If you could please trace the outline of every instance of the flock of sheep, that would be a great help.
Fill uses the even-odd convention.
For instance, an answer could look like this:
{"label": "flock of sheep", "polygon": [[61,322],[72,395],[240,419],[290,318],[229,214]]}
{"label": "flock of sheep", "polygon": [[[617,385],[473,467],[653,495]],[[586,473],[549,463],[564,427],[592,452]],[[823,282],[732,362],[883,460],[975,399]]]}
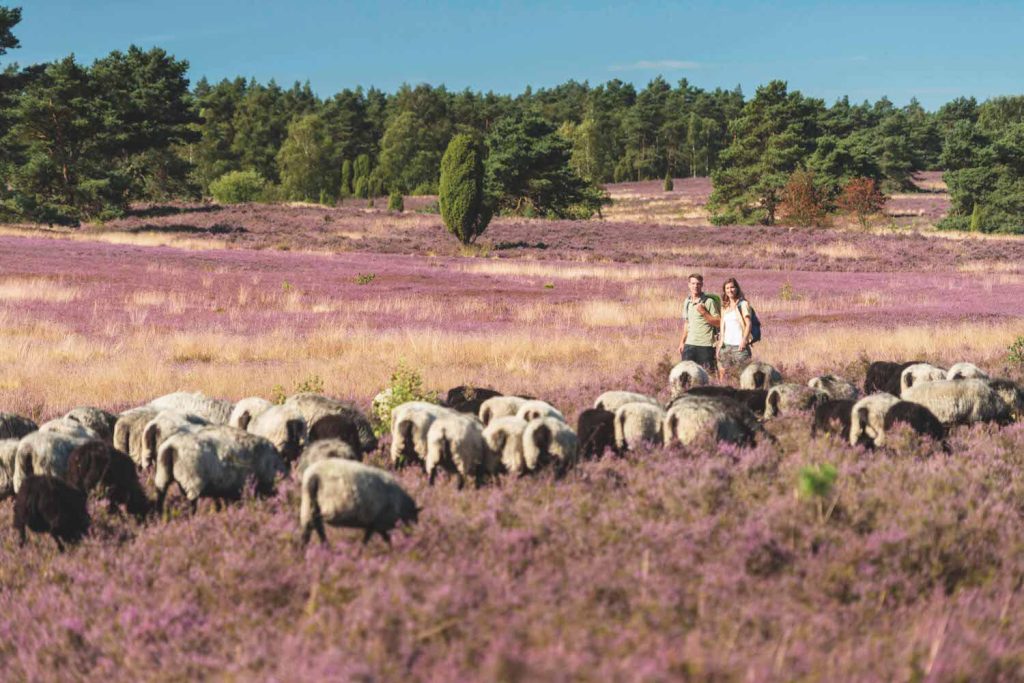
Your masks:
{"label": "flock of sheep", "polygon": [[[90,491],[99,490],[112,510],[122,507],[140,519],[164,511],[167,492],[176,484],[194,513],[200,498],[212,498],[219,509],[224,500],[237,500],[251,481],[258,496],[271,494],[279,478],[292,472],[301,483],[300,524],[303,544],[315,533],[326,543],[325,524],[363,529],[365,543],[375,533],[386,539],[398,523],[416,523],[420,508],[387,471],[361,463],[363,456],[379,448],[370,420],[354,404],[311,393],[295,394],[279,405],[255,396],[234,403],[197,393],[177,392],[115,415],[95,407],[78,408],[41,426],[21,416],[0,412],[0,499],[15,496],[14,525],[24,545],[27,529],[52,535],[60,550],[89,531],[87,498]],[[1012,381],[990,378],[974,364],[960,362],[947,370],[922,362],[870,364],[861,392],[853,383],[829,374],[813,378],[805,385],[784,382],[779,372],[766,362],[751,362],[740,375],[740,388],[710,385],[706,371],[686,360],[673,367],[668,379],[672,397],[666,405],[645,394],[608,390],[580,414],[574,430],[555,406],[536,398],[502,395],[494,390],[462,386],[450,390],[441,405],[417,400],[391,409],[390,465],[395,469],[418,464],[432,486],[439,470],[456,477],[460,489],[469,478],[476,485],[550,469],[559,478],[582,460],[628,451],[643,443],[690,446],[705,441],[752,445],[762,438],[773,440],[763,423],[781,415],[813,410],[812,434],[834,433],[853,445],[882,446],[897,422],[941,442],[949,426],[984,421],[1006,424],[1024,415],[1024,390]],[[157,500],[147,497],[139,477],[152,477]],[[375,412],[388,397],[383,393],[374,400]]]}

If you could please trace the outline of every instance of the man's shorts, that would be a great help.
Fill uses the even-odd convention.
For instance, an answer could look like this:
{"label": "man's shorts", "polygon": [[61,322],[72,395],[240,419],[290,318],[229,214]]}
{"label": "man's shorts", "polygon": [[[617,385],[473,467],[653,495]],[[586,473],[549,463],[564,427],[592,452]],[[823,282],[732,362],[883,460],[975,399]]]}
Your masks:
{"label": "man's shorts", "polygon": [[711,346],[695,346],[687,344],[683,348],[682,360],[688,360],[696,362],[710,372],[716,372],[716,367],[715,348]]}

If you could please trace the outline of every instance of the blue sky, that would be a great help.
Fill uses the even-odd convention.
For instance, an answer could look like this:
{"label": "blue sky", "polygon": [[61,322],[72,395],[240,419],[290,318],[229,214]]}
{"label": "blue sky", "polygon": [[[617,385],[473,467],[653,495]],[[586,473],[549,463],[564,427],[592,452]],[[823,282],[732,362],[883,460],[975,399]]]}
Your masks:
{"label": "blue sky", "polygon": [[885,96],[902,105],[915,96],[929,110],[961,94],[982,98],[1024,92],[1024,39],[1024,2],[812,2],[601,2],[369,2],[219,0],[0,0],[3,4],[23,6],[23,20],[14,30],[22,45],[4,58],[24,64],[54,60],[72,52],[85,64],[118,48],[159,46],[190,63],[190,79],[244,76],[286,85],[308,79],[316,93],[326,97],[346,87],[373,85],[392,92],[403,82],[444,84],[449,88],[519,94],[526,85],[546,88],[573,79],[597,84],[616,77],[642,86],[659,73],[673,84],[683,77],[704,88],[741,86],[748,97],[758,85],[777,77],[788,81],[791,88],[830,102],[844,94],[857,101]]}

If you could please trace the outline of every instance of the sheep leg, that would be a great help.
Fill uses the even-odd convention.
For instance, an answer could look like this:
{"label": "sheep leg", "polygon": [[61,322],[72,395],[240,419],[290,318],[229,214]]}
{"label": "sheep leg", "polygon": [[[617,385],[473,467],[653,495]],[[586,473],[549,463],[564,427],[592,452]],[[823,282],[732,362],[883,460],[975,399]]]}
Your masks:
{"label": "sheep leg", "polygon": [[26,543],[27,539],[25,524],[15,526],[20,538],[19,547],[24,547]]}
{"label": "sheep leg", "polygon": [[461,491],[465,486],[465,478],[461,472],[457,472],[457,482],[458,480],[457,489]]}
{"label": "sheep leg", "polygon": [[435,469],[430,470],[428,477],[428,485],[433,486],[435,482],[437,468],[433,468]]}
{"label": "sheep leg", "polygon": [[199,499],[197,498],[190,502],[190,514],[193,518],[197,515],[198,511]]}
{"label": "sheep leg", "polygon": [[220,498],[214,498],[215,511],[219,513],[223,510],[224,506],[223,500]]}
{"label": "sheep leg", "polygon": [[362,544],[365,546],[369,541],[372,537],[374,531],[372,527],[371,527],[364,530],[364,536],[363,534]]}
{"label": "sheep leg", "polygon": [[157,512],[162,518],[164,515],[164,505],[167,492],[166,487],[162,490],[158,490],[157,494],[157,498],[156,505]]}
{"label": "sheep leg", "polygon": [[65,549],[64,545],[58,536],[53,532],[51,532],[51,535],[55,541],[59,552],[64,553]]}
{"label": "sheep leg", "polygon": [[320,541],[323,546],[327,546],[327,538],[322,517],[317,514],[312,523]]}
{"label": "sheep leg", "polygon": [[382,537],[389,547],[391,546],[391,541],[390,536],[388,531],[384,530],[378,530],[378,534]]}

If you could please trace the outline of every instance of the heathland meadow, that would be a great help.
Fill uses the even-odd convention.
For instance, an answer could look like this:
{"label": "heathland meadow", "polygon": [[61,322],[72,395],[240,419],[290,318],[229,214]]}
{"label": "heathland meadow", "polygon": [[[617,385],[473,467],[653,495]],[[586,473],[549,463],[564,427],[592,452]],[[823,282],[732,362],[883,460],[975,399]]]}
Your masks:
{"label": "heathland meadow", "polygon": [[[583,464],[561,481],[543,475],[460,492],[444,477],[432,488],[412,469],[396,475],[424,510],[410,531],[362,547],[356,532],[329,530],[329,547],[299,545],[297,483],[284,479],[271,500],[248,498],[220,513],[204,505],[194,519],[177,507],[170,522],[140,525],[93,505],[93,534],[65,555],[40,536],[20,550],[13,532],[0,530],[0,677],[4,680],[253,680],[1021,680],[1024,676],[1024,596],[1024,426],[978,426],[954,430],[946,448],[899,433],[890,448],[872,452],[809,434],[809,416],[793,414],[765,425],[778,441],[751,448],[651,448]],[[764,322],[764,338],[754,352],[796,382],[829,371],[860,383],[868,361],[920,358],[943,366],[963,359],[1020,382],[1023,368],[1006,351],[1023,333],[1024,241],[933,232],[928,227],[947,207],[941,193],[893,197],[885,224],[870,229],[709,226],[704,211],[708,182],[680,179],[668,194],[656,183],[617,184],[604,219],[578,222],[498,218],[474,247],[460,249],[422,201],[409,197],[401,214],[350,203],[341,207],[180,205],[141,208],[128,218],[67,232],[6,225],[0,232],[0,409],[44,420],[83,404],[119,411],[173,390],[198,390],[229,399],[277,395],[310,386],[368,407],[398,367],[413,369],[431,390],[469,384],[543,397],[573,419],[605,389],[628,389],[667,398],[667,372],[675,359],[686,274],[701,271],[712,289],[735,275]],[[808,493],[801,480],[834,465],[835,480]]]}

